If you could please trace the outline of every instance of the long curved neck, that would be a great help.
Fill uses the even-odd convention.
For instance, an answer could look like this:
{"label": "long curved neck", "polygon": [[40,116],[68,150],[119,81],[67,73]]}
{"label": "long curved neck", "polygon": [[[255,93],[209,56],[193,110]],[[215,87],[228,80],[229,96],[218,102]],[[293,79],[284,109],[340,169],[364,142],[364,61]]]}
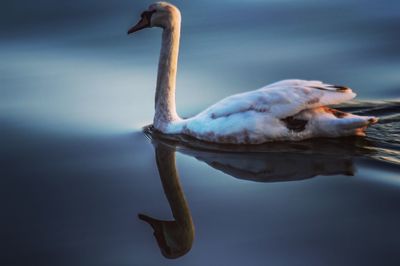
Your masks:
{"label": "long curved neck", "polygon": [[157,83],[155,101],[155,115],[153,123],[156,129],[164,131],[167,125],[172,122],[180,119],[176,112],[175,95],[176,76],[179,50],[180,30],[180,18],[173,18],[169,27],[164,28],[162,36],[162,44],[159,61]]}

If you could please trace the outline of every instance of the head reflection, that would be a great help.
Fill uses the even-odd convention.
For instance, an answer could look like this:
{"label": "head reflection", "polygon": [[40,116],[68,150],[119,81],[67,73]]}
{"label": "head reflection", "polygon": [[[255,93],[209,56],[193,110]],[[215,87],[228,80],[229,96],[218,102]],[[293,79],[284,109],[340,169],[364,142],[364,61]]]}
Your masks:
{"label": "head reflection", "polygon": [[170,206],[174,219],[173,221],[160,220],[140,213],[138,218],[146,222],[153,228],[155,237],[162,253],[167,258],[172,259],[180,257],[187,253],[191,248],[194,237],[194,227],[189,208],[179,181],[179,176],[176,168],[175,157],[175,150],[161,142],[154,141],[153,143],[155,150],[156,161],[159,174],[165,194]]}
{"label": "head reflection", "polygon": [[170,136],[160,135],[148,127],[145,132],[154,145],[157,165],[163,188],[173,214],[174,220],[170,221],[159,220],[143,214],[139,214],[139,218],[147,223],[153,228],[155,237],[162,253],[167,258],[177,258],[184,255],[191,249],[194,238],[194,226],[188,205],[181,187],[175,161],[175,151],[192,156],[225,173],[237,178],[260,182],[281,182],[307,179],[320,175],[353,175],[354,171],[353,158],[361,154],[365,155],[366,151],[360,149],[356,142],[365,141],[358,138],[343,139],[339,140],[329,139],[292,143],[271,143],[267,145],[262,145],[242,147],[210,144],[193,140],[177,139],[178,136]]}

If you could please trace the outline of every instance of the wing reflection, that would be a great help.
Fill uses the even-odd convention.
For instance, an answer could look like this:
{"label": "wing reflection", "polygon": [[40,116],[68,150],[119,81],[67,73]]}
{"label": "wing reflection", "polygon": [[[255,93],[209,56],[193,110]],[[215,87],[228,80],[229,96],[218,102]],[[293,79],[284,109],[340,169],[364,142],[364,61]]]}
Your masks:
{"label": "wing reflection", "polygon": [[355,157],[369,155],[374,151],[364,147],[370,147],[371,143],[367,139],[357,137],[334,139],[315,139],[299,142],[279,142],[269,143],[262,145],[220,145],[196,140],[182,135],[168,136],[160,134],[149,127],[145,129],[145,135],[153,141],[156,145],[161,143],[171,149],[196,158],[206,163],[212,167],[236,178],[261,182],[277,182],[299,180],[310,178],[320,175],[353,175],[355,170],[353,161]]}

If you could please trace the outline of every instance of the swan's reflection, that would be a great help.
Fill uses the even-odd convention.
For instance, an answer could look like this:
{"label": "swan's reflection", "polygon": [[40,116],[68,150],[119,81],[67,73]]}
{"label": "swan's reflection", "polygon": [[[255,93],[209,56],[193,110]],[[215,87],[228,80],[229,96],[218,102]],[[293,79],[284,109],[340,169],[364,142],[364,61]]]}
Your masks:
{"label": "swan's reflection", "polygon": [[353,175],[355,171],[353,161],[354,157],[370,155],[373,151],[364,147],[370,147],[372,143],[364,138],[315,139],[299,142],[281,142],[269,143],[262,145],[243,146],[237,145],[220,145],[196,140],[192,138],[180,135],[163,135],[149,127],[145,129],[146,136],[156,145],[163,145],[174,151],[178,151],[195,158],[206,163],[212,167],[232,176],[237,178],[261,182],[277,182],[306,179],[320,175]]}
{"label": "swan's reflection", "polygon": [[266,182],[288,181],[305,179],[320,175],[354,175],[353,158],[366,151],[362,150],[357,142],[366,140],[358,138],[335,140],[324,139],[298,143],[273,143],[265,145],[246,147],[218,145],[179,138],[186,138],[182,136],[170,136],[160,135],[149,127],[144,131],[154,145],[158,170],[164,190],[174,217],[175,221],[165,221],[156,219],[139,213],[139,218],[147,222],[154,230],[155,237],[163,255],[168,258],[177,258],[185,254],[191,249],[194,237],[194,227],[188,204],[187,203],[180,183],[175,161],[175,150],[197,158],[199,160],[205,162],[212,167],[237,178],[255,181]]}
{"label": "swan's reflection", "polygon": [[161,142],[153,141],[155,151],[157,166],[165,194],[169,203],[175,221],[159,220],[143,214],[139,214],[140,219],[147,222],[154,230],[154,235],[162,253],[165,257],[171,259],[180,257],[187,253],[191,248],[194,237],[194,227],[189,207],[187,203],[179,181],[179,176],[176,168],[175,157],[175,151],[168,146]]}

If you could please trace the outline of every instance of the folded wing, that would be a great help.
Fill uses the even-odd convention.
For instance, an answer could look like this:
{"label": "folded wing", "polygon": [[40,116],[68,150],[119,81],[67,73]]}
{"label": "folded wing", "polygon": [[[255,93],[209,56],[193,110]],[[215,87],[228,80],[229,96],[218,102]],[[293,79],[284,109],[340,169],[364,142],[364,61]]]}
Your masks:
{"label": "folded wing", "polygon": [[303,110],[316,108],[321,106],[338,104],[349,100],[357,96],[348,87],[326,84],[320,81],[292,80],[284,80],[269,85],[254,91],[233,95],[222,100],[205,110],[201,115],[206,115],[213,119],[238,113],[245,112],[262,112],[279,119],[295,115]]}

